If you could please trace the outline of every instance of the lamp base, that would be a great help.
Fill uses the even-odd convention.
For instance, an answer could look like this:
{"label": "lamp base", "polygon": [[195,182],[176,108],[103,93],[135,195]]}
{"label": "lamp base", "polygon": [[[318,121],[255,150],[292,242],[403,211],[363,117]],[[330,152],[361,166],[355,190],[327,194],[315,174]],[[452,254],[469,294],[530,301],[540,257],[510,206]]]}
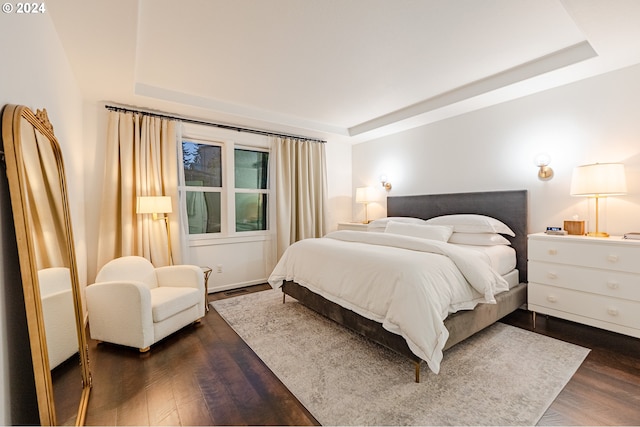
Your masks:
{"label": "lamp base", "polygon": [[604,232],[590,232],[586,234],[588,235],[586,236],[593,237],[598,237],[605,238],[610,236],[608,233]]}

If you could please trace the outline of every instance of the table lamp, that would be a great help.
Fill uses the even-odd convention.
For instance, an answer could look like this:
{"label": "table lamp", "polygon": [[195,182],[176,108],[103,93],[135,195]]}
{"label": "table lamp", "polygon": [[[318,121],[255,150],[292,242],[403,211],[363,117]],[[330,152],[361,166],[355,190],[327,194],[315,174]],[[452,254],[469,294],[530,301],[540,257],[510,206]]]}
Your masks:
{"label": "table lamp", "polygon": [[360,204],[364,204],[365,212],[365,220],[362,222],[367,225],[369,222],[368,218],[367,205],[374,200],[373,193],[373,187],[360,187],[356,189],[356,196],[355,201]]}
{"label": "table lamp", "polygon": [[588,236],[599,237],[609,237],[608,233],[599,230],[599,199],[609,196],[625,195],[627,191],[625,172],[623,164],[617,163],[597,163],[576,167],[573,171],[570,194],[574,196],[580,196],[593,197],[595,200],[595,232],[591,232],[587,234]]}

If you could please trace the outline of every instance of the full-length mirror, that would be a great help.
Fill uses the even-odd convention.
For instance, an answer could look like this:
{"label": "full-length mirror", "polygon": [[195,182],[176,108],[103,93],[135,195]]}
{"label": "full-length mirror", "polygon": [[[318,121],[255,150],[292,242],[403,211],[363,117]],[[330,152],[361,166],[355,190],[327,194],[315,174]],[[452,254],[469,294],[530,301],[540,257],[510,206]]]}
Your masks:
{"label": "full-length mirror", "polygon": [[45,110],[40,110],[35,114],[25,106],[6,105],[2,113],[2,140],[16,233],[35,379],[40,419],[42,425],[80,425],[84,423],[91,382],[83,315],[62,155]]}

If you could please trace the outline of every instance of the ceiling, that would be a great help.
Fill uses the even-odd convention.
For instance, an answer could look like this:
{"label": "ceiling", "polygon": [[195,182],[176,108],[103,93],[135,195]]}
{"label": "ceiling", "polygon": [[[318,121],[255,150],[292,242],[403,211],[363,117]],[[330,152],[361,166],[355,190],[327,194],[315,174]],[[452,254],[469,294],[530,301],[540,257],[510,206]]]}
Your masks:
{"label": "ceiling", "polygon": [[89,100],[111,102],[232,124],[357,143],[443,119],[640,62],[640,0],[259,0],[55,0],[46,4],[84,96]]}

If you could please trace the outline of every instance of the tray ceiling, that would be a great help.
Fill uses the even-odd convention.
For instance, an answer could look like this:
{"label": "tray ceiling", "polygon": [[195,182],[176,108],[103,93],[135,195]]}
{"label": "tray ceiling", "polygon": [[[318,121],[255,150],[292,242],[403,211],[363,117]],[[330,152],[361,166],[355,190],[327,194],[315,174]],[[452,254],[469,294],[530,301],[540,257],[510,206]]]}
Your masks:
{"label": "tray ceiling", "polygon": [[47,6],[84,96],[91,100],[117,102],[242,125],[267,127],[276,130],[296,130],[312,136],[326,135],[357,142],[428,123],[640,62],[640,2],[629,0],[393,0],[262,0],[184,0],[177,2],[173,0],[56,0]]}

